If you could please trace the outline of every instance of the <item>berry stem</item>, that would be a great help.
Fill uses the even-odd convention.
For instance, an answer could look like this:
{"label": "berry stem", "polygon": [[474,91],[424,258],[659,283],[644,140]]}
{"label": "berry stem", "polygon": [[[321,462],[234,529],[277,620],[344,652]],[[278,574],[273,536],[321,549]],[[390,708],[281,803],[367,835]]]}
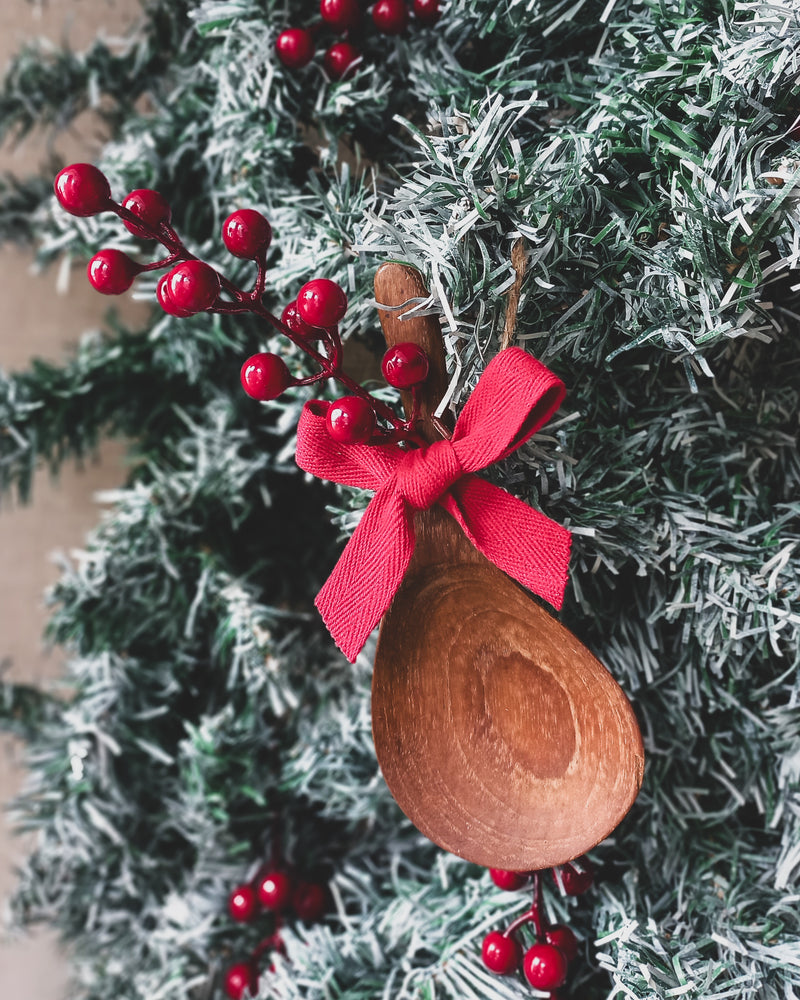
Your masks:
{"label": "berry stem", "polygon": [[300,379],[295,380],[293,384],[295,386],[304,386],[314,384],[318,382],[327,380],[330,376],[326,371],[321,371],[313,375]]}
{"label": "berry stem", "polygon": [[279,929],[282,924],[282,920],[278,917],[275,922],[275,929],[273,933],[261,941],[254,949],[251,955],[251,962],[256,965],[268,951],[273,951],[280,943]]}
{"label": "berry stem", "polygon": [[531,907],[513,921],[503,933],[507,937],[512,936],[518,928],[527,923],[533,923],[535,931],[537,942],[543,943],[546,939],[544,921],[542,913],[543,905],[541,872],[537,871],[533,873],[533,898]]}
{"label": "berry stem", "polygon": [[138,265],[140,272],[145,272],[158,270],[171,265],[182,259],[179,253],[173,253],[169,256],[157,261],[152,262],[148,264]]}
{"label": "berry stem", "polygon": [[342,342],[338,332],[338,327],[334,330],[325,330],[322,340],[328,352],[328,358],[333,367],[338,370],[341,366],[343,350]]}
{"label": "berry stem", "polygon": [[515,919],[503,933],[504,937],[511,937],[519,928],[527,923],[534,921],[534,913],[533,908],[530,908]]}
{"label": "berry stem", "polygon": [[[416,389],[414,389],[412,414],[406,421],[398,417],[389,405],[376,398],[342,370],[343,345],[337,328],[323,330],[320,338],[326,353],[320,353],[305,340],[291,330],[265,307],[262,302],[266,281],[266,264],[267,248],[255,258],[257,274],[252,291],[243,291],[218,271],[221,288],[233,301],[215,301],[208,312],[227,315],[252,313],[265,320],[311,358],[321,368],[317,374],[295,381],[295,385],[310,385],[330,378],[338,382],[351,393],[369,402],[375,413],[389,425],[391,431],[379,430],[374,440],[380,443],[407,441],[418,446],[424,446],[426,442],[414,429],[419,417],[421,408]],[[201,259],[189,251],[176,231],[168,221],[154,226],[110,198],[104,209],[110,211],[148,237],[161,243],[168,252],[168,256],[145,265],[137,265],[139,272],[152,272],[181,262]],[[323,27],[324,22],[316,22],[307,29],[315,33]],[[440,421],[433,421],[445,438],[450,436]]]}
{"label": "berry stem", "polygon": [[531,909],[533,922],[535,927],[537,941],[541,942],[545,941],[545,930],[542,912],[543,907],[542,876],[540,870],[533,873],[533,904]]}
{"label": "berry stem", "polygon": [[257,275],[254,287],[250,297],[254,301],[260,301],[263,296],[266,282],[266,255],[267,251],[266,249],[256,258],[257,270]]}
{"label": "berry stem", "polygon": [[233,302],[218,301],[214,303],[213,307],[207,310],[209,312],[224,315],[241,315],[254,312],[250,305],[239,301]]}
{"label": "berry stem", "polygon": [[185,250],[183,243],[176,231],[169,223],[162,223],[158,230],[153,230],[150,226],[151,231],[155,233],[155,238],[159,239],[165,246],[172,244],[177,248]]}

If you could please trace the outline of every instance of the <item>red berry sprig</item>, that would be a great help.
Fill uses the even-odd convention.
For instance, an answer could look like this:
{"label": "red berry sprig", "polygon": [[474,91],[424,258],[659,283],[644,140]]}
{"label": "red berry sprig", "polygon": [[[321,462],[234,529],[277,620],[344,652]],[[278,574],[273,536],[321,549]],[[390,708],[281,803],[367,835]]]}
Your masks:
{"label": "red berry sprig", "polygon": [[259,967],[265,954],[285,952],[280,930],[289,912],[305,923],[312,923],[322,919],[328,906],[328,894],[324,885],[310,880],[295,881],[285,868],[274,863],[262,869],[251,882],[236,886],[228,898],[228,912],[232,919],[241,923],[250,923],[263,914],[273,914],[273,932],[259,943],[246,961],[237,962],[226,970],[222,986],[230,1000],[241,1000],[246,991],[253,996],[258,992]]}
{"label": "red berry sprig", "polygon": [[[258,315],[315,361],[319,371],[307,377],[293,377],[282,356],[262,351],[246,360],[241,370],[241,383],[246,393],[257,401],[273,400],[287,389],[332,379],[340,383],[346,393],[331,405],[327,418],[328,431],[337,442],[379,444],[403,440],[418,445],[424,443],[414,429],[419,414],[417,388],[428,374],[428,359],[418,346],[403,343],[387,351],[383,366],[389,385],[412,391],[412,414],[409,420],[400,419],[389,405],[376,398],[346,374],[342,369],[343,347],[338,327],[347,310],[347,298],[340,286],[326,278],[315,278],[306,283],[278,319],[263,304],[268,251],[273,237],[270,221],[254,209],[238,209],[222,225],[222,241],[232,255],[256,263],[256,276],[252,289],[239,288],[212,266],[190,254],[172,225],[170,205],[159,192],[148,189],[133,190],[119,204],[112,199],[108,179],[91,164],[74,164],[59,172],[54,185],[59,204],[71,214],[87,217],[107,210],[117,215],[135,236],[160,242],[168,255],[150,263],[139,263],[117,249],[101,249],[87,265],[90,284],[102,294],[117,295],[127,290],[139,273],[168,268],[157,284],[156,299],[167,314],[182,318],[205,312],[228,314],[249,312]],[[328,17],[351,22],[358,8],[355,0],[322,0]],[[302,29],[291,29],[292,37],[302,42]]]}
{"label": "red berry sprig", "polygon": [[[490,876],[495,885],[506,891],[517,891],[533,880],[533,899],[531,907],[518,917],[503,931],[492,930],[483,940],[482,959],[486,968],[498,975],[511,975],[521,969],[530,985],[536,989],[549,992],[551,1000],[558,1000],[557,990],[566,982],[569,964],[578,956],[578,940],[570,928],[562,924],[547,924],[543,910],[542,891],[542,872],[516,872],[490,868]],[[587,890],[593,882],[593,872],[588,858],[582,857],[553,871],[553,879],[568,895],[576,895]],[[537,940],[524,952],[515,934],[525,924],[532,924]]]}
{"label": "red berry sprig", "polygon": [[[328,76],[335,81],[343,80],[352,75],[362,57],[361,52],[352,44],[349,36],[362,26],[363,16],[359,0],[320,0],[320,20],[305,28],[291,27],[278,34],[275,45],[278,58],[289,70],[302,69],[312,61],[315,49],[313,37],[326,28],[344,35],[343,40],[331,44],[324,53],[323,64]],[[410,7],[407,0],[374,0],[369,20],[379,32],[388,36],[400,35],[407,29],[411,15],[423,26],[431,26],[439,20],[441,13],[439,0],[411,0]]]}

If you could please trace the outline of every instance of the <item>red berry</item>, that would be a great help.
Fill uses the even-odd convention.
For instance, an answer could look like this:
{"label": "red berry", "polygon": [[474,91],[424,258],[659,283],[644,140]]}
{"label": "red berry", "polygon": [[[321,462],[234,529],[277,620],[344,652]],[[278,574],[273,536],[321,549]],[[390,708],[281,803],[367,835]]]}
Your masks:
{"label": "red berry", "polygon": [[242,922],[246,922],[252,919],[257,910],[257,898],[254,889],[248,885],[241,885],[234,889],[230,895],[228,902],[229,913],[234,920]]}
{"label": "red berry", "polygon": [[525,954],[523,961],[523,971],[528,981],[534,989],[547,990],[555,990],[565,982],[568,970],[568,965],[566,957],[558,948],[546,943],[536,943]]}
{"label": "red berry", "polygon": [[409,15],[405,0],[377,0],[372,10],[372,17],[375,25],[380,32],[389,35],[397,35],[404,31],[408,23]]}
{"label": "red berry", "polygon": [[122,206],[142,220],[148,226],[149,230],[128,221],[124,220],[124,224],[129,231],[139,237],[150,239],[157,238],[153,235],[152,230],[157,231],[161,223],[169,223],[171,216],[171,209],[165,198],[157,191],[149,189],[138,189],[129,193],[123,201]]}
{"label": "red berry", "polygon": [[279,59],[285,66],[291,69],[298,69],[307,65],[314,56],[314,43],[310,32],[301,28],[291,28],[282,32],[278,37],[275,44]]}
{"label": "red berry", "polygon": [[168,283],[169,274],[165,274],[159,280],[156,290],[156,296],[159,303],[164,310],[168,314],[183,318],[193,315],[192,311],[181,310],[173,303],[170,297]]}
{"label": "red berry", "polygon": [[343,290],[334,282],[327,279],[312,279],[301,288],[296,301],[297,309],[301,319],[312,327],[325,328],[336,326],[345,315],[347,308],[347,299]]}
{"label": "red berry", "polygon": [[55,179],[54,188],[56,196],[61,206],[69,213],[81,217],[92,216],[110,207],[111,193],[109,182],[103,173],[91,164],[77,163],[66,167],[59,172]]}
{"label": "red berry", "polygon": [[557,948],[564,954],[568,961],[572,961],[576,958],[578,951],[578,942],[576,937],[572,930],[566,925],[556,924],[547,929],[545,933],[546,942],[551,945]]}
{"label": "red berry", "polygon": [[245,391],[251,398],[261,401],[276,399],[289,386],[294,382],[285,363],[278,355],[270,353],[259,353],[250,357],[243,365],[241,371],[241,383]]}
{"label": "red berry", "polygon": [[284,910],[289,904],[291,897],[292,889],[291,882],[287,874],[281,871],[270,871],[260,877],[257,888],[259,900],[266,908],[276,911]]}
{"label": "red berry", "polygon": [[121,294],[129,289],[135,277],[140,272],[140,267],[124,252],[114,249],[105,249],[98,252],[89,262],[87,269],[88,278],[95,290],[103,294],[114,295]]}
{"label": "red berry", "polygon": [[166,285],[168,296],[174,306],[190,314],[209,309],[216,300],[220,292],[220,279],[218,273],[206,263],[198,260],[189,260],[178,265],[168,273]]}
{"label": "red berry", "polygon": [[558,874],[554,869],[553,875],[556,884],[563,888],[564,893],[569,896],[575,896],[583,894],[594,884],[594,873],[592,864],[586,856],[582,856],[574,862],[564,865]]}
{"label": "red berry", "polygon": [[320,12],[322,19],[338,31],[344,31],[355,26],[360,19],[361,13],[357,0],[320,0]]}
{"label": "red berry", "polygon": [[505,935],[498,931],[492,931],[484,938],[482,949],[482,959],[486,967],[491,971],[500,975],[508,975],[515,971],[519,966],[522,957],[520,945],[514,938]]}
{"label": "red berry", "polygon": [[348,42],[340,42],[332,45],[326,52],[324,58],[324,67],[330,78],[337,81],[346,79],[355,72],[356,64],[361,58],[361,52]]}
{"label": "red berry", "polygon": [[222,228],[222,236],[224,244],[231,254],[237,257],[247,259],[253,259],[265,253],[271,242],[272,236],[272,227],[266,218],[258,211],[251,209],[241,209],[232,213],[225,221]]}
{"label": "red berry", "polygon": [[320,330],[309,325],[301,318],[295,301],[285,307],[281,315],[281,321],[298,337],[304,340],[309,340],[318,339],[320,335]]}
{"label": "red berry", "polygon": [[413,0],[413,11],[416,18],[422,23],[427,25],[431,25],[437,22],[441,15],[441,10],[439,4],[439,0]]}
{"label": "red berry", "polygon": [[319,919],[325,911],[327,903],[326,889],[318,883],[303,882],[298,885],[292,895],[292,907],[297,916],[304,921],[310,923]]}
{"label": "red berry", "polygon": [[528,873],[516,872],[499,869],[490,869],[490,875],[495,885],[500,888],[507,891],[514,891],[519,889],[527,883],[529,878]]}
{"label": "red berry", "polygon": [[359,396],[345,396],[334,402],[328,409],[326,417],[326,426],[332,438],[339,443],[348,444],[366,443],[374,432],[376,424],[376,415],[369,402]]}
{"label": "red berry", "polygon": [[414,343],[401,343],[393,346],[386,352],[382,360],[382,371],[385,379],[391,386],[401,389],[406,389],[425,381],[429,371],[429,360],[423,349]]}
{"label": "red berry", "polygon": [[224,988],[227,995],[232,1000],[240,1000],[247,990],[253,997],[258,991],[258,978],[255,968],[247,963],[238,963],[228,969],[225,975]]}

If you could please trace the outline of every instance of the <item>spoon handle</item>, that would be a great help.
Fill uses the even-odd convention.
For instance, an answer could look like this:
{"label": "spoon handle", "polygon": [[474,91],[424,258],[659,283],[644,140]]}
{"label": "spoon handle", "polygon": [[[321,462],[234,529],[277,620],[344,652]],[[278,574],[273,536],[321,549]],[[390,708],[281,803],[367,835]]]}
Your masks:
{"label": "spoon handle", "polygon": [[[445,393],[448,383],[443,340],[437,316],[413,315],[414,300],[427,298],[428,294],[419,271],[407,265],[388,261],[378,269],[374,279],[374,287],[380,321],[388,348],[400,343],[413,343],[422,348],[428,356],[430,368],[428,377],[417,390],[420,403],[420,419],[418,430],[429,444],[443,436],[432,419],[435,410]],[[401,397],[406,416],[410,417],[413,407],[413,400],[411,391],[401,391]],[[450,415],[446,413],[441,420],[447,426],[450,422]]]}
{"label": "spoon handle", "polygon": [[[632,804],[642,780],[643,750],[637,722],[626,697],[605,668],[574,636],[513,581],[474,548],[451,516],[437,505],[414,514],[415,549],[404,579],[383,619],[375,657],[372,691],[373,733],[377,757],[390,790],[405,813],[425,835],[444,848],[477,864],[517,871],[545,868],[571,860],[597,844],[618,824]],[[447,386],[443,339],[436,317],[412,315],[414,302],[428,297],[420,273],[409,267],[389,262],[376,272],[375,292],[387,345],[412,342],[427,352],[431,372],[418,394],[423,419],[418,429],[429,443],[441,437],[431,417]],[[403,394],[407,416],[412,412],[412,393]]]}
{"label": "spoon handle", "polygon": [[[380,322],[388,348],[400,343],[414,343],[426,352],[430,365],[429,376],[418,389],[420,406],[419,432],[428,443],[441,439],[442,435],[431,418],[446,390],[448,382],[444,346],[439,320],[435,315],[413,315],[414,301],[427,298],[428,294],[419,271],[412,267],[394,262],[386,262],[378,270],[373,281]],[[411,569],[416,570],[435,563],[480,563],[486,560],[471,544],[449,515],[435,507],[429,510],[417,512],[415,519],[416,542]],[[410,416],[414,404],[411,391],[401,391],[401,397],[406,416]],[[452,425],[451,413],[445,413],[441,420],[445,426]]]}

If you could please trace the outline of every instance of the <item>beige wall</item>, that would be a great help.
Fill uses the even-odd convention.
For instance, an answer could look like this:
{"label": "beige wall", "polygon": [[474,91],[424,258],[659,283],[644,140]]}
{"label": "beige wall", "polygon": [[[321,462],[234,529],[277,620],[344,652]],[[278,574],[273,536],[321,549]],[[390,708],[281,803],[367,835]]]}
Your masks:
{"label": "beige wall", "polygon": [[[122,446],[111,443],[82,471],[66,467],[56,483],[42,470],[36,478],[33,503],[25,508],[0,504],[0,659],[11,657],[11,678],[43,685],[60,674],[63,653],[45,650],[41,636],[46,619],[42,591],[57,578],[50,554],[81,546],[87,530],[97,521],[98,511],[91,498],[97,489],[119,484],[124,473]],[[100,326],[109,301],[95,294],[87,285],[81,270],[76,270],[68,295],[56,295],[54,273],[34,274],[31,255],[13,247],[0,247],[0,300],[3,304],[0,326],[0,368],[13,371],[24,368],[33,355],[56,359],[88,328]],[[139,3],[98,0],[52,0],[38,3],[27,0],[2,0],[0,7],[0,66],[5,67],[9,56],[27,39],[43,35],[57,42],[66,34],[74,48],[84,45],[99,30],[113,36],[139,16]],[[67,993],[67,967],[50,933],[43,932],[22,940],[0,942],[0,998],[27,997],[31,1000],[61,1000]],[[98,145],[99,126],[90,114],[82,116],[79,127],[59,137],[55,145],[63,158],[92,160]],[[17,148],[0,147],[0,170],[24,175],[43,161],[45,136],[33,135]],[[21,747],[8,738],[0,740],[0,807],[9,801],[22,782]],[[5,816],[0,815],[0,902],[14,886],[13,865],[24,853],[24,844],[11,835]]]}

